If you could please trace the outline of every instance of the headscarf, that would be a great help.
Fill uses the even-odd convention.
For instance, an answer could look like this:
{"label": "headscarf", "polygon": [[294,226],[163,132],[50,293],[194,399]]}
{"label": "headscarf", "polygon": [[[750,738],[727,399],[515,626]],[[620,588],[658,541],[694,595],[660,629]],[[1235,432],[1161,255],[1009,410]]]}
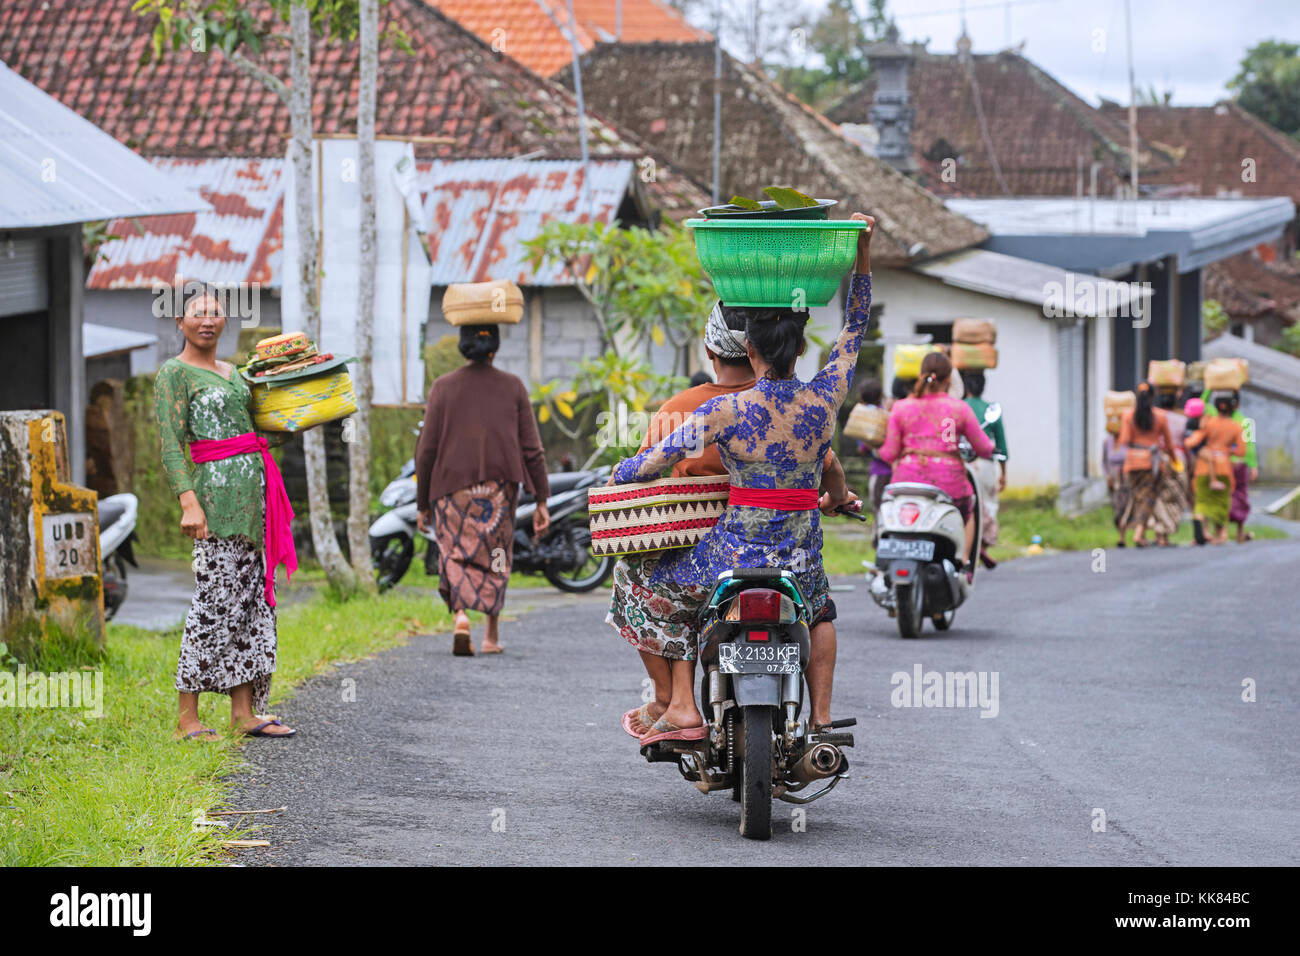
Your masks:
{"label": "headscarf", "polygon": [[722,303],[718,302],[714,307],[707,321],[704,336],[705,345],[715,354],[721,358],[737,359],[747,357],[745,332],[729,328],[722,314]]}

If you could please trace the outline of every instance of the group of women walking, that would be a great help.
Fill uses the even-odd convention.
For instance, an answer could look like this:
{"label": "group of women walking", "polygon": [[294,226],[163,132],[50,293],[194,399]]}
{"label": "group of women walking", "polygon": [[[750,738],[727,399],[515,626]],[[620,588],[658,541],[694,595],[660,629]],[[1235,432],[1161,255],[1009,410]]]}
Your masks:
{"label": "group of women walking", "polygon": [[1230,523],[1237,526],[1237,540],[1244,543],[1253,537],[1244,527],[1250,511],[1248,485],[1258,477],[1254,441],[1245,433],[1246,421],[1239,408],[1240,394],[1235,391],[1206,392],[1184,391],[1181,407],[1176,389],[1158,389],[1145,381],[1136,390],[1136,406],[1123,414],[1118,436],[1107,438],[1104,455],[1120,547],[1125,547],[1131,530],[1135,547],[1154,545],[1170,546],[1186,513],[1191,510],[1196,544],[1227,542]]}

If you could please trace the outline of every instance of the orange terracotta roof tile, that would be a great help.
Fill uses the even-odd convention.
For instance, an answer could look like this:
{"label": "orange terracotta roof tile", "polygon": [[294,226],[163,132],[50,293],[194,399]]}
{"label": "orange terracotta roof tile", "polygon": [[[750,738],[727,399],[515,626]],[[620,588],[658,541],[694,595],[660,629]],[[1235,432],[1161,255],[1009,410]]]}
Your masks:
{"label": "orange terracotta roof tile", "polygon": [[[572,64],[573,51],[569,37],[569,18],[566,0],[425,0],[490,45],[543,76],[551,76]],[[572,30],[581,54],[587,52],[598,42],[606,42],[621,38],[622,42],[694,42],[711,38],[708,34],[693,27],[673,8],[660,0],[621,0],[621,34],[617,33],[619,26],[618,0],[573,0],[574,25]]]}

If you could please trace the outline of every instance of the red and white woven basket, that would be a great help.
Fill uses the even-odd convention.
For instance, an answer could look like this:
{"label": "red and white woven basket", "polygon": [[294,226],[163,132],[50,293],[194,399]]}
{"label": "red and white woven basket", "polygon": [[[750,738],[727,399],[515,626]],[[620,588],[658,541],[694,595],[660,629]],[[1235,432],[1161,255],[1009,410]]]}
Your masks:
{"label": "red and white woven basket", "polygon": [[649,482],[621,484],[588,489],[593,555],[623,555],[694,546],[718,520],[726,507],[730,486],[728,477],[724,475],[657,479]]}

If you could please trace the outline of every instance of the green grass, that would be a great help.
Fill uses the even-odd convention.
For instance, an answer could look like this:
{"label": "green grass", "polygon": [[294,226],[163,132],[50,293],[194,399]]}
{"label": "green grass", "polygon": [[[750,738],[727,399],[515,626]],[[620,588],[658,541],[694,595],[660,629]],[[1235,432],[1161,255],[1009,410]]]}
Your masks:
{"label": "green grass", "polygon": [[[1118,539],[1109,505],[1075,517],[1069,517],[1058,513],[1052,502],[1039,499],[1004,499],[999,510],[999,544],[989,550],[995,559],[1001,561],[1024,556],[1035,534],[1040,535],[1043,549],[1067,551],[1115,547]],[[823,562],[828,574],[856,574],[862,572],[861,561],[872,557],[870,525],[829,519],[823,526],[826,530],[823,551]],[[1269,526],[1247,524],[1258,540],[1286,538],[1283,532]],[[1178,544],[1190,543],[1194,537],[1189,519],[1183,522],[1172,540]]]}
{"label": "green grass", "polygon": [[[53,646],[27,666],[48,671],[102,668],[104,717],[97,719],[69,709],[0,708],[0,865],[207,865],[222,863],[222,841],[236,837],[239,824],[192,833],[195,812],[221,808],[241,762],[240,740],[228,736],[209,742],[173,742],[177,702],[173,681],[180,635],[179,628],[162,634],[110,624],[107,651],[101,660],[85,648]],[[328,670],[334,662],[359,658],[405,642],[411,635],[451,629],[450,614],[427,595],[396,593],[341,602],[323,591],[304,602],[285,607],[279,617],[279,656],[271,703],[281,702],[305,679]],[[200,714],[206,726],[227,728],[230,709],[225,695],[203,694]]]}

